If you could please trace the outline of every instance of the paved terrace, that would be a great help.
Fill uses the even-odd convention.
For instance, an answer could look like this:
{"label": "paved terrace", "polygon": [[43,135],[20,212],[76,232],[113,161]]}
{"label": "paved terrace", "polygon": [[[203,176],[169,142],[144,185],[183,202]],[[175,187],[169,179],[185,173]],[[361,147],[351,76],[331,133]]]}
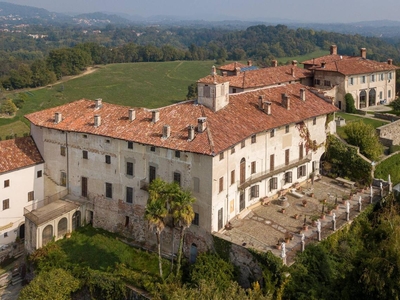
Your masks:
{"label": "paved terrace", "polygon": [[[283,202],[278,199],[269,201],[269,203],[257,206],[241,213],[241,216],[231,221],[231,227],[214,234],[217,236],[236,244],[241,245],[247,248],[253,248],[260,251],[272,251],[273,254],[280,256],[282,251],[277,248],[278,241],[282,242],[288,234],[293,238],[286,245],[287,265],[292,264],[297,251],[301,251],[301,234],[304,232],[306,248],[308,243],[317,241],[317,227],[312,225],[311,216],[320,216],[322,212],[322,200],[326,198],[325,211],[327,213],[327,206],[335,204],[336,196],[338,199],[338,208],[331,211],[336,214],[336,229],[338,230],[347,223],[346,218],[346,207],[342,199],[343,194],[349,196],[351,190],[349,186],[344,186],[340,184],[334,179],[323,177],[319,180],[315,181],[313,185],[309,183],[302,184],[302,191],[296,191],[300,194],[303,194],[302,198],[295,197],[289,193],[285,195],[287,200]],[[349,201],[350,205],[350,221],[358,215],[358,202],[360,195],[362,200],[362,210],[365,209],[370,202],[370,189],[354,194]],[[332,215],[326,214],[325,219],[321,220],[321,238],[325,238],[334,232],[332,228]],[[373,188],[373,202],[380,200],[380,193],[379,189]],[[308,226],[307,231],[303,227],[305,218]],[[308,200],[306,206],[302,205],[304,199]],[[304,196],[304,191],[309,192]],[[315,194],[311,198],[311,193]],[[284,207],[285,212],[281,212]]]}

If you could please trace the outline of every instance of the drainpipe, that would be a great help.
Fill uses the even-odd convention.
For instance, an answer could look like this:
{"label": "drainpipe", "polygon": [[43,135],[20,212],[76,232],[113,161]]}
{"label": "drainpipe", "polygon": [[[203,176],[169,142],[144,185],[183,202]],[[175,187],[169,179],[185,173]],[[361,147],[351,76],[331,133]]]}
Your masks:
{"label": "drainpipe", "polygon": [[68,133],[66,130],[66,149],[67,165],[67,172],[66,185],[68,193],[69,195],[70,191],[70,187],[69,180],[70,176],[69,171],[69,155],[68,138]]}

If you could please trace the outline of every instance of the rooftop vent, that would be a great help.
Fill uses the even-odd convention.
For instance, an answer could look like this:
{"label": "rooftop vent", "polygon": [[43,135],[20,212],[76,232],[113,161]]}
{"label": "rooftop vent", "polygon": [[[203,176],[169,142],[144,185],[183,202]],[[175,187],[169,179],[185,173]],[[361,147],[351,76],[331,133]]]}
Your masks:
{"label": "rooftop vent", "polygon": [[252,60],[248,60],[247,63],[247,64],[249,67],[252,66]]}
{"label": "rooftop vent", "polygon": [[164,125],[163,128],[163,137],[161,138],[166,139],[170,137],[171,130],[169,125]]}
{"label": "rooftop vent", "polygon": [[188,141],[192,141],[194,139],[195,133],[194,135],[195,129],[196,128],[192,125],[189,125],[188,128]]}
{"label": "rooftop vent", "polygon": [[364,59],[368,58],[367,57],[367,55],[366,50],[367,52],[366,48],[361,48],[360,51],[360,57]]}
{"label": "rooftop vent", "polygon": [[297,60],[292,60],[292,64],[293,66],[297,66],[298,63]]}
{"label": "rooftop vent", "polygon": [[258,101],[259,109],[263,110],[264,108],[264,96],[262,95],[260,95]]}
{"label": "rooftop vent", "polygon": [[330,54],[333,55],[337,55],[337,45],[331,45],[330,48]]}
{"label": "rooftop vent", "polygon": [[288,110],[290,110],[290,98],[287,94],[283,93],[282,96],[282,106],[286,108]]}
{"label": "rooftop vent", "polygon": [[205,131],[206,129],[206,119],[208,118],[204,117],[200,117],[199,119],[198,117],[198,132],[201,133]]}
{"label": "rooftop vent", "polygon": [[129,120],[131,121],[135,120],[136,116],[136,113],[134,109],[129,109],[128,113],[129,115]]}
{"label": "rooftop vent", "polygon": [[152,122],[155,123],[160,120],[159,119],[160,114],[159,110],[155,110],[153,111],[152,112]]}
{"label": "rooftop vent", "polygon": [[102,99],[101,98],[97,98],[95,101],[95,109],[100,109],[102,106]]}
{"label": "rooftop vent", "polygon": [[390,66],[391,65],[393,64],[393,59],[388,59],[387,62]]}
{"label": "rooftop vent", "polygon": [[212,67],[211,75],[214,76],[216,75],[216,68],[217,67],[213,66]]}
{"label": "rooftop vent", "polygon": [[264,103],[264,111],[265,111],[267,115],[271,115],[271,109],[272,103],[267,101],[265,102]]}
{"label": "rooftop vent", "polygon": [[303,101],[307,100],[306,99],[305,89],[303,88],[301,88],[300,91],[300,99]]}
{"label": "rooftop vent", "polygon": [[321,68],[325,68],[326,62],[322,62],[321,64]]}
{"label": "rooftop vent", "polygon": [[95,115],[94,118],[94,125],[95,127],[99,127],[101,124],[101,116],[99,115]]}
{"label": "rooftop vent", "polygon": [[277,67],[278,65],[278,61],[276,60],[272,60],[271,63],[272,67]]}
{"label": "rooftop vent", "polygon": [[55,119],[54,123],[57,124],[61,122],[62,120],[62,114],[58,112],[56,112],[55,115]]}

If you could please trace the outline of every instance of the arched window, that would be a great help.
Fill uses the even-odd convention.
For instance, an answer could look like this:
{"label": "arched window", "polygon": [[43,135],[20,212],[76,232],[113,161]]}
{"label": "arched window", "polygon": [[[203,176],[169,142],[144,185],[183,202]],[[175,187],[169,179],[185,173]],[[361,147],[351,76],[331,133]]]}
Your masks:
{"label": "arched window", "polygon": [[64,236],[67,232],[67,227],[68,221],[67,223],[67,218],[63,217],[58,223],[57,233],[57,237],[60,238]]}
{"label": "arched window", "polygon": [[79,226],[80,228],[81,212],[79,211],[77,211],[73,214],[72,219],[72,231],[78,228]]}
{"label": "arched window", "polygon": [[359,108],[362,109],[360,108],[365,108],[366,106],[366,100],[367,94],[365,90],[362,90],[359,95]]}
{"label": "arched window", "polygon": [[42,236],[42,246],[44,246],[49,242],[52,240],[53,236],[53,227],[52,225],[48,225],[43,229]]}
{"label": "arched window", "polygon": [[376,93],[375,89],[370,89],[369,94],[369,106],[375,106],[376,104]]}

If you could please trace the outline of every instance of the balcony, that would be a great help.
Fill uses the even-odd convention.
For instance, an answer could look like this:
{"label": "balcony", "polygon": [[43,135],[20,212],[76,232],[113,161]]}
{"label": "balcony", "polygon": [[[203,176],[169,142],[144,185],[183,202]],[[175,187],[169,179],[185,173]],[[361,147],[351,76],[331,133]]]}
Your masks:
{"label": "balcony", "polygon": [[302,159],[298,159],[291,161],[290,161],[288,165],[283,165],[275,166],[274,170],[270,170],[254,174],[253,174],[244,181],[246,182],[240,183],[238,180],[238,188],[239,190],[243,190],[250,186],[267,178],[272,177],[278,174],[294,168],[296,168],[306,163],[310,162],[312,158],[311,154],[307,154],[309,155],[303,157]]}
{"label": "balcony", "polygon": [[140,189],[146,191],[148,191],[149,187],[149,183],[147,179],[148,178],[143,178],[145,179],[140,180]]}

